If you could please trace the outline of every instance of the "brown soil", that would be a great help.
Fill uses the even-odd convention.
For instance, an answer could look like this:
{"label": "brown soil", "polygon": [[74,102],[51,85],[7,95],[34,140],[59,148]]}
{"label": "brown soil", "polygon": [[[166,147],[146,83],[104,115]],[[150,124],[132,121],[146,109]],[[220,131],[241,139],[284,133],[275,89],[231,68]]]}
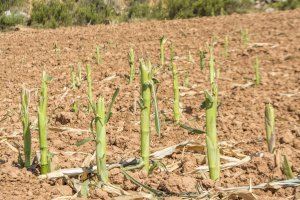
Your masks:
{"label": "brown soil", "polygon": [[[253,185],[266,182],[285,179],[283,172],[276,164],[275,157],[267,152],[264,125],[264,103],[271,100],[276,110],[277,151],[288,156],[295,176],[300,173],[300,156],[300,90],[300,9],[297,10],[267,14],[253,14],[183,20],[138,22],[115,25],[105,25],[82,27],[62,28],[54,30],[36,30],[24,28],[19,31],[0,33],[0,192],[0,199],[50,199],[62,196],[70,196],[74,194],[71,187],[60,180],[39,180],[36,174],[17,167],[18,153],[7,145],[23,146],[20,117],[20,90],[23,84],[32,90],[30,112],[33,125],[33,150],[38,151],[38,135],[35,129],[37,118],[37,103],[42,71],[45,70],[54,78],[49,85],[49,105],[48,114],[50,127],[66,127],[88,129],[92,116],[85,112],[87,103],[86,92],[86,80],[77,91],[70,88],[70,66],[79,63],[92,65],[95,97],[103,95],[108,103],[116,87],[120,87],[120,92],[113,110],[113,115],[107,129],[108,153],[108,163],[114,163],[139,155],[139,110],[134,111],[134,101],[139,99],[139,79],[137,74],[134,84],[128,85],[127,77],[129,70],[127,54],[130,47],[135,49],[137,57],[149,57],[153,64],[159,63],[159,38],[164,35],[175,44],[175,50],[178,57],[176,62],[179,69],[180,83],[183,84],[185,73],[189,72],[189,87],[181,89],[181,102],[183,110],[183,121],[203,130],[205,118],[204,110],[200,109],[204,90],[209,88],[208,69],[201,71],[198,65],[198,48],[204,48],[213,36],[217,39],[216,50],[216,64],[220,71],[219,88],[221,105],[219,109],[218,124],[219,141],[231,144],[232,148],[250,156],[251,161],[243,165],[222,171],[221,179],[217,184],[198,174],[186,174],[202,163],[204,159],[188,153],[183,157],[179,154],[175,154],[162,161],[166,164],[181,161],[181,166],[171,173],[156,171],[147,178],[139,170],[129,173],[142,182],[162,191],[178,193],[197,192],[196,185],[202,185],[204,189],[210,189],[216,186],[228,187],[248,185],[251,179]],[[50,129],[48,134],[50,151],[55,153],[56,168],[81,167],[87,153],[93,154],[95,144],[91,142],[79,147],[74,146],[77,141],[90,135],[86,133],[80,134],[69,131],[65,132]],[[206,135],[193,135],[167,121],[162,116],[162,138],[158,138],[152,127],[151,151],[159,150],[186,140],[194,140],[204,144]],[[158,92],[159,108],[168,118],[172,118],[172,83],[171,74],[167,68],[156,76],[160,83]],[[299,198],[299,188],[253,190],[262,199],[272,198],[276,199]],[[252,81],[254,76],[252,64],[256,56],[260,57],[261,65],[262,85],[244,88],[235,85]],[[141,190],[124,177],[117,168],[110,171],[112,183],[119,185],[126,190]],[[242,46],[240,32],[241,28],[249,29],[250,43],[246,48]],[[98,189],[90,192],[92,198],[111,198],[112,195]],[[103,62],[97,66],[94,56],[95,45],[100,45]],[[229,54],[227,59],[222,54],[225,34],[229,36]],[[72,103],[76,98],[80,112],[76,114],[70,111]],[[186,61],[189,50],[196,62],[195,66]],[[261,46],[254,46],[253,43],[265,43]],[[223,198],[221,194],[214,198]],[[60,50],[55,52],[55,46]]]}

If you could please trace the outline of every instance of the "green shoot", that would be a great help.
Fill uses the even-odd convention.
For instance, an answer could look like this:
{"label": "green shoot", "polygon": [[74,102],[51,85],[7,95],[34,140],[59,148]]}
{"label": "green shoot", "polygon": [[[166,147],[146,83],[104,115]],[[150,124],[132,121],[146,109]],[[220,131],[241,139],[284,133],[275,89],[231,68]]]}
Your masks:
{"label": "green shoot", "polygon": [[24,151],[25,159],[25,167],[28,169],[31,165],[31,133],[30,129],[29,110],[30,93],[27,89],[23,88],[22,90],[21,97],[21,115],[23,130]]}
{"label": "green shoot", "polygon": [[180,119],[180,114],[179,97],[180,99],[179,86],[178,73],[176,65],[174,63],[174,50],[172,45],[171,48],[171,65],[173,77],[173,83],[174,101],[173,105],[174,119],[175,123],[179,123]]}
{"label": "green shoot", "polygon": [[161,67],[163,67],[165,63],[165,50],[164,46],[167,41],[167,38],[164,36],[160,38],[160,53]]}
{"label": "green shoot", "polygon": [[210,76],[211,90],[211,94],[206,91],[205,92],[205,100],[200,107],[205,108],[206,118],[206,136],[207,156],[209,168],[210,179],[215,180],[219,179],[220,173],[220,153],[218,145],[217,128],[217,118],[218,96],[218,88],[215,79],[215,69],[214,56],[213,58],[214,51],[213,46],[210,46],[210,63],[209,61],[210,69]]}
{"label": "green shoot", "polygon": [[200,68],[202,71],[205,67],[205,63],[206,65],[205,61],[206,57],[206,52],[201,50],[199,50],[199,61],[200,59],[199,64]]}
{"label": "green shoot", "polygon": [[210,179],[215,180],[219,179],[220,173],[220,154],[218,145],[217,130],[216,125],[217,127],[217,106],[218,91],[217,87],[213,82],[212,87],[212,92],[210,95],[209,93],[205,91],[205,100],[202,104],[201,108],[205,108],[206,112],[206,136],[207,156],[209,168]]}
{"label": "green shoot", "polygon": [[150,87],[149,83],[151,80],[149,75],[151,71],[150,66],[146,66],[146,65],[143,60],[140,61],[141,89],[141,96],[142,94],[141,103],[141,151],[141,155],[144,167],[144,169],[148,175],[150,168],[150,120],[151,100],[151,85]]}
{"label": "green shoot", "polygon": [[243,45],[246,46],[247,46],[250,40],[249,36],[249,32],[248,29],[241,29],[241,40]]}
{"label": "green shoot", "polygon": [[76,78],[76,86],[79,88],[81,86],[82,76],[82,69],[80,64],[78,64],[78,76]]}
{"label": "green shoot", "polygon": [[89,102],[90,102],[88,106],[88,110],[89,112],[92,111],[92,105],[94,105],[93,103],[93,99],[92,84],[91,70],[91,66],[89,65],[88,64],[86,68],[87,74],[87,78],[88,88],[87,92],[88,94],[88,98]]}
{"label": "green shoot", "polygon": [[98,46],[96,46],[96,60],[98,65],[100,65],[102,63],[102,59],[100,53],[100,47]]}
{"label": "green shoot", "polygon": [[258,57],[256,57],[255,64],[254,63],[255,77],[255,84],[258,85],[261,83],[260,67],[260,63]]}
{"label": "green shoot", "polygon": [[266,136],[268,147],[269,152],[272,153],[274,152],[275,146],[275,112],[273,107],[272,104],[268,103],[267,103],[265,107],[265,122]]}
{"label": "green shoot", "polygon": [[149,82],[152,95],[153,103],[154,103],[155,119],[155,125],[156,131],[159,137],[161,137],[160,121],[159,114],[159,110],[157,100],[156,90],[155,86],[158,81],[153,77],[155,72],[154,67],[153,69],[150,61],[148,61],[148,69],[150,69],[151,70],[149,74],[150,82]]}
{"label": "green shoot", "polygon": [[71,106],[71,112],[78,113],[79,109],[78,103],[75,99]]}
{"label": "green shoot", "polygon": [[106,146],[107,148],[106,139],[106,126],[105,109],[104,98],[102,97],[101,96],[96,104],[96,115],[95,119],[96,129],[96,154],[97,170],[97,174],[100,180],[100,178],[104,183],[108,183],[108,171],[106,165]]}
{"label": "green shoot", "polygon": [[214,51],[214,48],[213,44],[209,46],[210,57],[209,61],[210,81],[211,85],[213,84],[216,76],[215,67]]}
{"label": "green shoot", "polygon": [[74,69],[74,66],[71,65],[70,67],[71,71],[71,85],[72,89],[75,89],[76,87],[76,73]]}
{"label": "green shoot", "polygon": [[195,62],[192,55],[190,51],[188,53],[188,62],[192,63],[193,65]]}
{"label": "green shoot", "polygon": [[41,94],[39,102],[38,113],[38,119],[39,137],[40,147],[41,157],[40,161],[41,165],[41,174],[45,174],[49,172],[50,169],[48,156],[49,152],[48,153],[47,136],[47,105],[48,99],[47,90],[47,83],[49,79],[49,78],[45,72],[43,72],[41,90]]}
{"label": "green shoot", "polygon": [[227,58],[228,57],[229,45],[229,38],[226,34],[224,42],[224,57]]}
{"label": "green shoot", "polygon": [[[119,88],[117,88],[113,95],[107,112],[105,112],[105,107],[104,98],[102,97],[99,98],[96,104],[92,104],[90,100],[91,107],[95,117],[92,120],[90,124],[91,132],[96,136],[93,138],[86,138],[77,142],[76,145],[79,146],[91,141],[95,141],[96,145],[96,153],[97,173],[98,179],[104,181],[102,182],[107,183],[109,182],[108,171],[106,164],[107,147],[106,138],[106,126],[109,121],[109,120],[112,115],[112,111],[111,111],[114,103],[119,92]],[[93,128],[94,123],[96,128],[95,134]]]}
{"label": "green shoot", "polygon": [[284,155],[283,158],[283,167],[282,165],[284,173],[287,179],[291,179],[294,178],[294,175],[292,171],[291,167],[289,163],[286,155]]}
{"label": "green shoot", "polygon": [[187,71],[185,72],[184,83],[184,87],[189,87],[189,72]]}
{"label": "green shoot", "polygon": [[71,71],[71,85],[72,89],[75,89],[80,87],[82,78],[82,74],[81,65],[78,65],[78,76],[75,70],[74,66],[71,65],[70,67]]}
{"label": "green shoot", "polygon": [[130,70],[130,74],[129,83],[131,84],[133,82],[135,75],[135,67],[134,63],[135,59],[134,51],[131,47],[129,54],[129,60]]}

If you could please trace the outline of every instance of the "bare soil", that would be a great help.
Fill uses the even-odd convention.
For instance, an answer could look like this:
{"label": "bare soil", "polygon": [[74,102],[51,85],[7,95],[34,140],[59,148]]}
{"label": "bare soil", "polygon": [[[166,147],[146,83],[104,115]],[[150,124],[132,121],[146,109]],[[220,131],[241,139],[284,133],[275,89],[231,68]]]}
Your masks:
{"label": "bare soil", "polygon": [[[74,145],[77,141],[89,136],[89,133],[78,133],[71,131],[62,131],[52,127],[67,127],[87,130],[93,115],[87,113],[86,80],[79,89],[72,90],[70,86],[70,65],[91,64],[95,98],[102,94],[108,103],[116,87],[120,87],[120,92],[113,110],[113,115],[107,129],[108,155],[108,163],[116,163],[129,158],[139,156],[140,137],[139,132],[139,108],[135,110],[136,102],[139,98],[140,85],[137,72],[134,84],[128,85],[129,66],[127,53],[131,46],[135,49],[137,58],[148,57],[154,65],[159,63],[159,38],[164,34],[168,39],[168,47],[173,42],[177,58],[176,63],[179,69],[180,82],[183,86],[185,74],[189,72],[189,86],[181,88],[182,121],[193,127],[205,130],[205,112],[199,107],[204,98],[203,91],[209,89],[208,68],[201,71],[198,64],[199,60],[197,52],[199,48],[206,49],[206,44],[214,38],[216,42],[216,65],[220,72],[220,77],[218,81],[220,94],[220,105],[218,113],[218,133],[220,142],[226,142],[234,150],[252,157],[251,161],[239,166],[224,170],[219,181],[215,183],[207,179],[207,174],[191,173],[196,167],[205,164],[205,159],[197,154],[177,152],[162,161],[165,165],[180,162],[179,168],[169,173],[157,170],[147,178],[140,170],[128,172],[141,182],[161,191],[174,193],[168,199],[182,198],[179,194],[195,192],[200,184],[205,191],[218,187],[248,186],[251,179],[252,185],[286,179],[274,156],[267,152],[264,124],[264,102],[272,102],[276,110],[276,152],[287,155],[295,175],[300,174],[300,18],[300,9],[292,11],[202,18],[183,20],[137,22],[112,25],[61,28],[54,30],[41,30],[22,28],[17,31],[0,33],[0,199],[52,199],[62,196],[73,196],[75,191],[62,179],[52,180],[39,180],[38,174],[17,167],[18,153],[15,148],[23,146],[20,116],[20,93],[22,86],[31,89],[30,111],[31,115],[34,152],[38,150],[38,134],[36,129],[38,93],[43,69],[53,78],[49,85],[49,131],[48,136],[49,150],[55,154],[53,161],[56,169],[62,168],[81,167],[86,157],[94,152],[94,142],[78,147]],[[205,135],[191,134],[165,119],[172,118],[172,77],[167,65],[156,77],[160,82],[158,93],[158,101],[162,114],[162,139],[156,135],[153,121],[151,140],[151,152],[188,140],[193,140],[205,145]],[[261,199],[300,199],[300,189],[289,187],[277,189],[252,190]],[[140,188],[126,179],[119,169],[110,170],[111,183],[119,185],[126,191],[139,191]],[[253,64],[257,56],[261,62],[262,85],[242,87],[249,82],[253,82],[254,76]],[[91,189],[90,198],[110,199],[117,195],[97,189]],[[246,46],[241,43],[240,29],[249,29],[250,43]],[[96,45],[100,45],[103,62],[98,65],[94,57]],[[223,54],[224,39],[227,34],[229,38],[229,51],[227,59]],[[79,106],[79,113],[70,112],[75,99]],[[187,61],[189,51],[195,60],[195,65]],[[215,192],[211,198],[225,198],[224,194]],[[169,58],[169,48],[166,56]]]}

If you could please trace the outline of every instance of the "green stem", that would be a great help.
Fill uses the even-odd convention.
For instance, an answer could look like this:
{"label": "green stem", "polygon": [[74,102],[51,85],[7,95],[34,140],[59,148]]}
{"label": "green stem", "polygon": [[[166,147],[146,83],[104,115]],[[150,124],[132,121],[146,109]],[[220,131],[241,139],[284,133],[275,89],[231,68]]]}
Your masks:
{"label": "green stem", "polygon": [[261,80],[260,72],[259,68],[260,62],[259,64],[259,60],[260,59],[256,58],[254,67],[255,71],[255,84],[258,85],[260,84]]}
{"label": "green stem", "polygon": [[209,47],[210,54],[209,65],[210,71],[209,69],[210,73],[210,82],[212,85],[215,81],[215,67],[214,52],[214,48],[212,43]]}
{"label": "green stem", "polygon": [[104,100],[101,96],[97,102],[96,109],[96,113],[97,115],[95,120],[96,128],[96,153],[97,171],[97,175],[102,178],[101,179],[104,183],[108,183],[109,179],[108,178],[108,171],[106,165],[106,146],[107,148],[106,139],[106,126],[105,109]]}
{"label": "green stem", "polygon": [[135,75],[135,71],[134,60],[135,59],[134,56],[134,51],[131,47],[129,54],[129,58],[130,72],[130,76],[129,83],[132,83],[134,79]]}
{"label": "green stem", "polygon": [[171,48],[171,64],[173,79],[173,84],[174,100],[173,109],[174,117],[174,121],[177,123],[179,123],[180,119],[180,114],[179,97],[180,99],[179,85],[178,74],[177,67],[174,63],[174,56],[173,45]]}
{"label": "green stem", "polygon": [[292,171],[291,167],[289,163],[286,155],[282,156],[284,157],[283,164],[283,169],[285,176],[286,174],[287,179],[291,179],[294,178],[294,175]]}
{"label": "green stem", "polygon": [[273,107],[269,102],[265,107],[265,123],[266,135],[268,147],[268,151],[271,153],[273,153],[275,148],[275,112]]}
{"label": "green stem", "polygon": [[91,66],[89,65],[88,64],[86,69],[87,73],[87,77],[88,89],[87,94],[88,92],[88,101],[89,99],[88,110],[89,112],[92,111],[93,99],[92,85],[91,70]]}
{"label": "green stem", "polygon": [[41,162],[40,160],[41,166],[41,174],[45,174],[49,172],[48,159],[48,154],[47,135],[47,104],[48,100],[47,91],[47,76],[45,72],[43,72],[43,75],[41,89],[41,95],[39,103],[38,112],[38,118],[39,136],[40,146],[41,158]]}
{"label": "green stem", "polygon": [[217,130],[216,126],[217,122],[216,123],[217,113],[217,96],[218,94],[217,87],[214,83],[212,86],[212,95],[206,94],[206,98],[209,102],[209,104],[206,108],[206,136],[207,154],[209,169],[210,179],[215,180],[219,179],[220,173],[220,154],[218,145]]}
{"label": "green stem", "polygon": [[161,67],[163,67],[165,63],[165,51],[164,44],[166,43],[167,39],[163,36],[164,37],[160,38],[160,53]]}
{"label": "green stem", "polygon": [[21,96],[21,114],[23,129],[24,150],[25,160],[25,167],[28,168],[31,166],[31,134],[30,129],[29,110],[29,95],[30,95],[29,91],[24,88],[23,88]]}
{"label": "green stem", "polygon": [[101,65],[102,60],[100,54],[100,50],[99,46],[96,46],[96,58],[98,66],[100,63]]}
{"label": "green stem", "polygon": [[144,61],[141,60],[140,66],[141,74],[141,89],[142,99],[141,122],[141,155],[143,162],[144,166],[144,170],[148,173],[150,168],[150,163],[149,159],[150,155],[150,115],[151,103],[151,99],[150,78],[149,74],[150,72],[149,66],[147,67],[144,62]]}

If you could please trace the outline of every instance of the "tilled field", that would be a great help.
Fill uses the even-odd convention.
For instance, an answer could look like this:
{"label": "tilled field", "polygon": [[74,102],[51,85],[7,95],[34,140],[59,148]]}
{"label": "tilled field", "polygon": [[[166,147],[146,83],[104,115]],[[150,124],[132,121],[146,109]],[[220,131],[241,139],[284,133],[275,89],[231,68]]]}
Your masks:
{"label": "tilled field", "polygon": [[[183,147],[160,161],[166,165],[169,172],[157,169],[148,177],[140,170],[127,172],[135,179],[165,194],[163,198],[173,199],[186,197],[195,198],[227,198],[232,192],[219,191],[223,188],[254,185],[286,179],[278,159],[283,154],[287,156],[295,176],[300,173],[300,19],[300,9],[297,10],[267,14],[252,14],[169,21],[154,21],[82,27],[62,28],[54,30],[39,30],[23,28],[17,31],[0,33],[0,195],[0,199],[63,199],[76,198],[76,190],[72,185],[73,179],[63,178],[52,180],[39,179],[36,171],[32,172],[18,168],[18,148],[22,149],[23,144],[20,114],[20,93],[22,85],[31,90],[30,117],[32,123],[33,147],[34,152],[39,150],[37,125],[37,105],[42,72],[44,70],[53,78],[49,85],[49,103],[48,112],[49,122],[48,143],[50,151],[54,153],[53,164],[54,169],[80,167],[85,165],[95,150],[94,142],[89,142],[79,147],[75,145],[77,141],[88,137],[91,133],[77,129],[88,130],[92,115],[87,113],[87,84],[85,80],[79,89],[71,89],[70,65],[82,64],[85,78],[85,66],[91,63],[94,93],[95,98],[102,94],[108,103],[115,89],[119,86],[120,92],[113,110],[113,115],[107,127],[108,165],[139,156],[140,142],[140,110],[135,102],[139,99],[140,85],[138,73],[133,84],[128,84],[129,67],[128,60],[128,52],[131,46],[136,51],[136,62],[140,57],[149,58],[154,65],[159,64],[159,38],[164,35],[168,38],[167,46],[172,42],[175,46],[176,62],[179,70],[182,114],[182,121],[192,127],[205,130],[205,111],[199,107],[204,99],[203,91],[209,89],[209,74],[208,67],[201,71],[199,65],[198,48],[206,49],[207,43],[214,39],[215,45],[216,66],[220,72],[219,84],[218,134],[223,154],[228,156],[242,158],[241,154],[252,158],[248,162],[222,171],[220,180],[215,183],[209,180],[207,172],[194,172],[197,167],[205,165],[205,152],[202,148],[205,143],[205,134],[192,134],[168,121],[172,116],[172,106],[173,93],[171,72],[168,68],[170,53],[167,48],[167,65],[155,77],[160,81],[157,94],[162,124],[162,138],[156,135],[153,121],[151,140],[151,153],[185,141],[193,141],[194,148]],[[272,102],[276,111],[276,155],[268,153],[265,136],[264,119],[264,110],[265,102]],[[266,189],[251,189],[259,199],[300,199],[300,187],[275,188],[270,186]],[[110,182],[121,187],[128,192],[141,191],[141,187],[124,177],[119,168],[110,169]],[[90,186],[90,198],[108,199],[121,196],[113,192]],[[253,64],[257,56],[260,60],[262,84],[258,86],[251,85],[254,78]],[[246,46],[241,43],[241,29],[249,31],[250,43]],[[97,64],[95,58],[95,48],[99,44],[103,63]],[[223,56],[225,35],[229,36],[229,48],[228,57]],[[78,113],[71,112],[74,100],[80,105]],[[188,62],[189,51],[196,63]],[[138,192],[135,199],[142,198]],[[183,86],[188,78],[189,85]],[[79,180],[87,178],[80,175]],[[90,164],[96,164],[93,159]],[[119,198],[124,200],[126,195]]]}

